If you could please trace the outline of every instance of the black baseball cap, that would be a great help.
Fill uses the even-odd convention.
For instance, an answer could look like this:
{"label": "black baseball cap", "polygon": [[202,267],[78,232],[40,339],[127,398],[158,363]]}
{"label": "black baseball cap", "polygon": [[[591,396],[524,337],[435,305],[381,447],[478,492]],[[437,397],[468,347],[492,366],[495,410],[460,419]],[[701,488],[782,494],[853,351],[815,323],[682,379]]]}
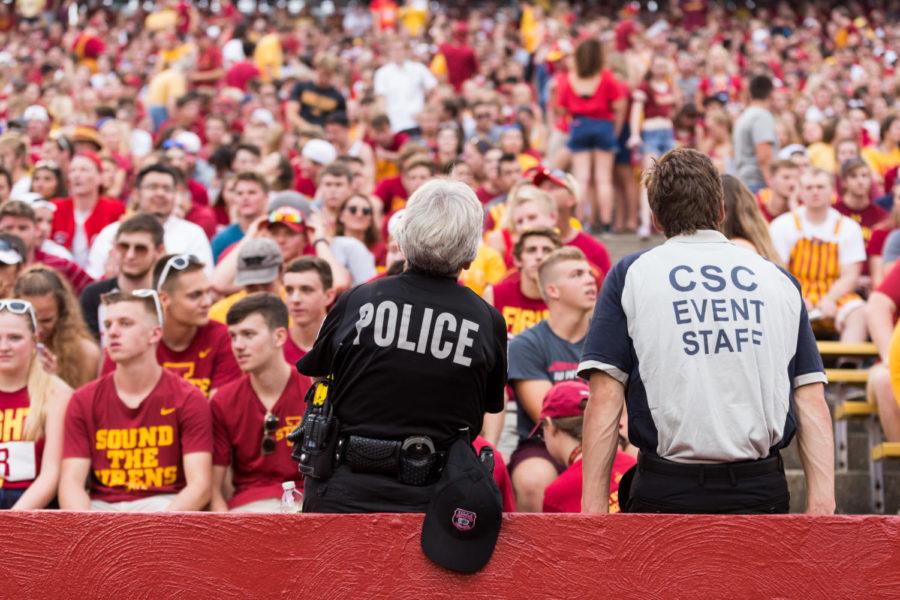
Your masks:
{"label": "black baseball cap", "polygon": [[493,553],[502,523],[502,503],[499,490],[491,475],[475,453],[466,435],[451,446],[444,472],[424,518],[421,539],[422,550],[429,559],[441,566],[451,570],[466,573],[475,573],[487,564]]}

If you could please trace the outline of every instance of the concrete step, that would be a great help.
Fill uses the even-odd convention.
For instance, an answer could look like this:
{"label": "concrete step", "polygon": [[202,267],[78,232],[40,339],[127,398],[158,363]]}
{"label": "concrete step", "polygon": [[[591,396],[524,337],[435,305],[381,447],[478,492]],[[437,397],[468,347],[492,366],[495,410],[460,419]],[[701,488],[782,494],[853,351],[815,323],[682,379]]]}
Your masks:
{"label": "concrete step", "polygon": [[613,264],[621,258],[627,255],[656,246],[664,242],[665,238],[661,236],[653,236],[645,240],[634,234],[603,234],[605,235],[593,236],[606,246]]}
{"label": "concrete step", "polygon": [[[869,476],[867,471],[854,470],[837,474],[835,483],[837,514],[872,514],[869,487]],[[791,513],[802,513],[805,509],[806,486],[805,477],[800,469],[791,469],[786,471],[787,478],[791,495]],[[891,515],[900,514],[900,471],[885,472],[885,515]]]}

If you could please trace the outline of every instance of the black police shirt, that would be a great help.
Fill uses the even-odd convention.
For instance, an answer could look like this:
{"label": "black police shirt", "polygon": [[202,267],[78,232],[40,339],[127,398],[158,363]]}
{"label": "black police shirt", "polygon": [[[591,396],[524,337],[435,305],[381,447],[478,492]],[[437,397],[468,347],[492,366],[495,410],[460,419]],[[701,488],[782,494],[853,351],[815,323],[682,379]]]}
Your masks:
{"label": "black police shirt", "polygon": [[461,428],[468,427],[472,438],[480,432],[484,412],[501,412],[507,371],[506,352],[506,328],[503,318],[493,307],[452,278],[434,277],[411,271],[360,286],[343,294],[325,320],[313,348],[297,364],[298,371],[308,376],[321,377],[333,372],[335,380],[332,396],[341,425],[341,434],[400,440],[413,435],[428,435],[440,446],[448,444]]}

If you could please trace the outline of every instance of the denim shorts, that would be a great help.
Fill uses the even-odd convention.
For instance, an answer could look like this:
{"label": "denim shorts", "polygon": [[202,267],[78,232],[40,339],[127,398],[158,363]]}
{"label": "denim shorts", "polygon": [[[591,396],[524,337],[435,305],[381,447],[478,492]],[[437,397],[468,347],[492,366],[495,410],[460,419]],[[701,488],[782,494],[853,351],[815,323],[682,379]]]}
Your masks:
{"label": "denim shorts", "polygon": [[626,122],[623,126],[617,141],[618,143],[618,148],[615,156],[614,165],[630,165],[632,157],[632,150],[627,146],[627,142],[630,136],[630,125]]}
{"label": "denim shorts", "polygon": [[573,152],[591,151],[596,150],[615,152],[618,146],[614,131],[613,121],[581,117],[576,117],[571,121],[570,136],[567,147]]}
{"label": "denim shorts", "polygon": [[647,155],[660,156],[674,148],[675,144],[674,129],[657,129],[642,132],[642,154]]}

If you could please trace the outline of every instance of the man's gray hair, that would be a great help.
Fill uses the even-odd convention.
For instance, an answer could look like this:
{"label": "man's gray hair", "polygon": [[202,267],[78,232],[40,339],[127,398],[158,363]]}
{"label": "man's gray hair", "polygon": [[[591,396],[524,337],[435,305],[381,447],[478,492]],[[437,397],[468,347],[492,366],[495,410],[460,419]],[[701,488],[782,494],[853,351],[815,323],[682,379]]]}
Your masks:
{"label": "man's gray hair", "polygon": [[463,182],[446,179],[431,179],[413,193],[406,206],[403,221],[396,237],[409,267],[431,274],[456,277],[461,270],[475,259],[482,236],[484,216],[482,205],[471,188]]}

